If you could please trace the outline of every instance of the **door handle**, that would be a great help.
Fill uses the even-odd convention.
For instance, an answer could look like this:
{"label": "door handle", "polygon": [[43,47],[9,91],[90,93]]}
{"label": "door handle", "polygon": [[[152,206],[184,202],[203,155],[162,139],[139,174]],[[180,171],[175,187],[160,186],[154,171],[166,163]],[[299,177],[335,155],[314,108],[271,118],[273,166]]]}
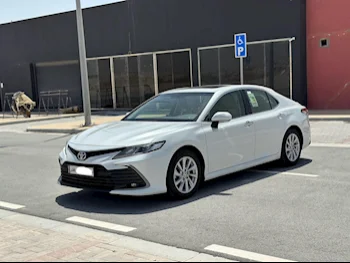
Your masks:
{"label": "door handle", "polygon": [[245,125],[247,127],[251,127],[253,124],[253,122],[249,121],[247,121]]}

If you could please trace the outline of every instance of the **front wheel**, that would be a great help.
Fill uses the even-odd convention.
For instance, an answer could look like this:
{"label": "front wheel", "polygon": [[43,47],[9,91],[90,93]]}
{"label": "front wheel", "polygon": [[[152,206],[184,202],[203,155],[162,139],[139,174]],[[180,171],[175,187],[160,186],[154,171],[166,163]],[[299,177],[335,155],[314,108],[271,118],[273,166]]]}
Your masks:
{"label": "front wheel", "polygon": [[300,133],[295,129],[292,129],[288,130],[284,138],[282,147],[282,151],[281,160],[284,166],[293,166],[297,164],[300,159],[302,147],[302,141]]}
{"label": "front wheel", "polygon": [[198,190],[202,180],[203,176],[203,168],[199,159],[197,155],[191,151],[187,150],[183,150],[175,155],[170,163],[169,168],[167,174],[167,180],[168,194],[172,197],[179,199],[185,199],[190,197],[194,195]]}

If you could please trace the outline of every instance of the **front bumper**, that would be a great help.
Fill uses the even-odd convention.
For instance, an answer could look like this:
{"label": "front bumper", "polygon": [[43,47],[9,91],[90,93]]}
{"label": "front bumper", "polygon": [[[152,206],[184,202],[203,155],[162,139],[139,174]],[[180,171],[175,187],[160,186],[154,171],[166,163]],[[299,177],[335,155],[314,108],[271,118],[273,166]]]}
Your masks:
{"label": "front bumper", "polygon": [[[120,159],[113,160],[115,154],[111,153],[92,157],[85,161],[79,161],[73,153],[68,149],[64,149],[59,155],[59,161],[61,169],[61,174],[57,182],[63,186],[81,189],[87,189],[99,191],[109,192],[110,194],[132,196],[145,196],[159,194],[167,193],[166,180],[167,171],[171,157],[171,153],[167,151],[162,150],[146,154],[142,154]],[[69,174],[68,169],[68,165],[72,165],[88,167],[93,167],[95,173],[94,177],[80,176]]]}
{"label": "front bumper", "polygon": [[61,176],[59,179],[59,183],[65,186],[84,189],[88,189],[101,191],[105,191],[109,192],[114,190],[125,189],[132,189],[143,188],[149,186],[149,183],[134,169],[130,167],[125,167],[125,169],[109,170],[100,165],[83,165],[94,169],[94,176],[92,177],[77,175],[69,174],[68,165],[78,165],[75,163],[69,163],[65,162],[61,167]]}

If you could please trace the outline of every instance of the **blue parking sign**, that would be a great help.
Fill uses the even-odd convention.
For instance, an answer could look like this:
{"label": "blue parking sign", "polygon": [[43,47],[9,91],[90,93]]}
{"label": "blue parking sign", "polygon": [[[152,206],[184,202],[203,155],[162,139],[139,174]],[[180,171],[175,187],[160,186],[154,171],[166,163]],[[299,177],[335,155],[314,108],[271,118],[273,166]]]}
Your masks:
{"label": "blue parking sign", "polygon": [[237,34],[234,36],[235,42],[235,57],[238,58],[246,58],[247,56],[247,37],[246,33],[240,33],[242,34]]}

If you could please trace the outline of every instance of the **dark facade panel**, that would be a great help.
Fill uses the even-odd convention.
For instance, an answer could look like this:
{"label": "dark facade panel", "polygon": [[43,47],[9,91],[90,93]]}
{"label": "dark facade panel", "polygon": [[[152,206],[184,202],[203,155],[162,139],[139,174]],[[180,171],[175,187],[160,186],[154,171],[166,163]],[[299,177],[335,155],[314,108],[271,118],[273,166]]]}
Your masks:
{"label": "dark facade panel", "polygon": [[[8,24],[0,25],[0,34],[1,38],[0,47],[0,59],[9,62],[40,62],[70,60],[76,59],[79,57],[76,19],[75,12],[62,13],[64,14],[55,15]],[[83,10],[84,20],[87,55],[89,57],[112,55],[119,53],[123,54],[128,52],[128,45],[127,10],[127,6],[125,2]]]}
{"label": "dark facade panel", "polygon": [[[37,82],[38,92],[46,91],[65,90],[69,90],[69,96],[71,97],[73,105],[82,106],[82,92],[80,86],[80,68],[78,62],[64,65],[50,66],[41,66],[37,67]],[[57,107],[59,98],[57,96],[53,102],[55,107]],[[53,105],[50,104],[51,108]]]}
{"label": "dark facade panel", "polygon": [[[0,80],[5,82],[7,89],[13,91],[21,90],[33,97],[32,86],[30,76],[30,63],[37,63],[57,61],[75,60],[80,58],[79,57],[76,18],[75,11],[66,13],[7,24],[0,25]],[[92,57],[128,53],[129,43],[127,23],[127,2],[122,2],[116,4],[108,5],[84,10],[84,20],[87,56]],[[23,71],[28,72],[24,76]]]}
{"label": "dark facade panel", "polygon": [[[31,75],[30,64],[26,63],[20,63],[16,64],[8,65],[0,75],[0,82],[4,83],[4,88],[3,93],[12,93],[18,91],[23,91],[27,93],[25,94],[32,94],[31,79]],[[6,111],[10,110],[8,105],[6,103],[5,107]],[[2,60],[0,60],[0,64],[2,64]],[[1,111],[2,110],[2,106],[0,106]]]}
{"label": "dark facade panel", "polygon": [[304,0],[201,0],[129,0],[132,10],[133,30],[135,31],[133,35],[133,52],[141,52],[151,50],[156,50],[171,49],[228,44],[233,42],[233,34],[244,32],[248,33],[248,41],[283,38],[290,37],[298,37],[298,41],[302,41],[300,34],[301,5]]}

